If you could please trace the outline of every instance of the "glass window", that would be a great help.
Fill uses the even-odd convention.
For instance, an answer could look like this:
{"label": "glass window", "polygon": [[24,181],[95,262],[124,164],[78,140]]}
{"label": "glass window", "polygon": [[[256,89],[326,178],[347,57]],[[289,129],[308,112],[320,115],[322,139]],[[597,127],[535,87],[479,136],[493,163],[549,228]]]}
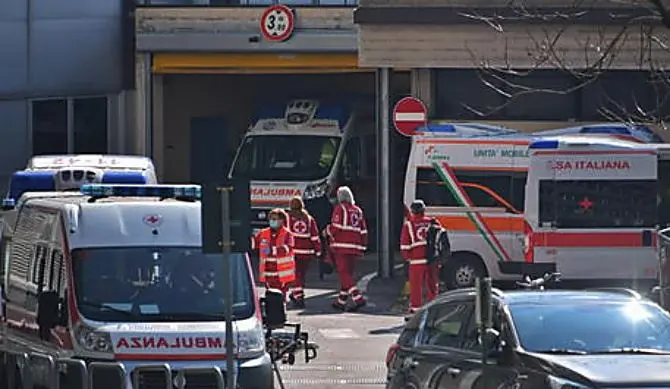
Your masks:
{"label": "glass window", "polygon": [[108,122],[107,101],[107,97],[98,97],[94,98],[83,98],[73,100],[74,124],[73,122],[74,134],[74,153],[80,153],[103,154],[107,153],[107,143],[108,131],[107,126]]}
{"label": "glass window", "polygon": [[[501,172],[461,170],[455,170],[456,177],[476,207],[490,207],[503,208],[513,213],[522,213],[523,209],[525,186],[527,174],[516,172]],[[419,168],[417,172],[417,187],[416,192],[417,198],[423,199],[428,205],[437,206],[460,206],[447,186],[435,169],[431,168]]]}
{"label": "glass window", "polygon": [[[93,320],[107,322],[140,321],[222,321],[224,312],[224,281],[221,257],[204,255],[198,247],[145,247],[77,249],[72,252],[73,271],[78,307],[84,317]],[[235,256],[231,263],[234,282],[233,305],[233,315],[241,320],[253,315],[255,305],[250,277],[245,257]]]}
{"label": "glass window", "polygon": [[526,351],[537,352],[554,349],[568,349],[589,352],[595,352],[622,348],[670,350],[670,315],[655,304],[643,301],[633,301],[602,302],[598,299],[589,301],[585,299],[570,304],[557,302],[542,304],[513,304],[509,308],[521,345]]}
{"label": "glass window", "polygon": [[419,331],[424,315],[423,313],[413,315],[410,319],[406,324],[403,330],[398,339],[397,344],[401,346],[413,346]]}
{"label": "glass window", "polygon": [[63,99],[58,100],[41,100],[32,102],[32,146],[34,155],[51,154],[68,154],[68,114],[67,101]]}
{"label": "glass window", "polygon": [[449,347],[460,347],[460,337],[461,331],[467,324],[473,309],[473,304],[458,302],[453,303],[447,303],[434,306],[428,313],[427,321],[422,340],[422,344]]}
{"label": "glass window", "polygon": [[541,180],[539,187],[540,197],[539,217],[540,223],[550,223],[557,228],[639,228],[644,227],[653,228],[657,222],[657,185],[655,180]]}
{"label": "glass window", "polygon": [[658,223],[663,227],[670,226],[670,160],[660,160],[658,166],[658,183],[659,203],[658,210],[659,218]]}
{"label": "glass window", "polygon": [[314,180],[326,177],[331,171],[341,139],[337,137],[307,135],[291,136],[281,136],[269,135],[267,136],[248,136],[244,140],[233,168],[233,176],[247,177],[253,180]]}
{"label": "glass window", "polygon": [[375,177],[377,173],[377,156],[376,147],[377,149],[376,141],[376,137],[373,135],[368,135],[363,138],[364,146],[363,150],[365,154],[366,168],[367,170],[366,175],[370,177]]}

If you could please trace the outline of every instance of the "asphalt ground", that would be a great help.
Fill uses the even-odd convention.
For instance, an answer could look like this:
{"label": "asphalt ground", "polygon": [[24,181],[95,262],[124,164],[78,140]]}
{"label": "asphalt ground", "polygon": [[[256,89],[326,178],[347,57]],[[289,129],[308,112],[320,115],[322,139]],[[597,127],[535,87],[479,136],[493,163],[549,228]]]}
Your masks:
{"label": "asphalt ground", "polygon": [[[321,389],[350,388],[365,389],[380,389],[385,385],[386,375],[385,359],[388,348],[396,339],[404,323],[403,316],[389,311],[398,298],[399,285],[405,280],[381,280],[371,276],[377,269],[376,261],[369,257],[357,263],[357,279],[364,279],[358,284],[367,290],[368,305],[357,312],[340,312],[332,308],[331,304],[339,289],[336,274],[326,275],[323,280],[319,279],[316,261],[311,267],[307,281],[305,308],[301,310],[289,309],[289,322],[302,324],[303,330],[308,332],[311,340],[319,345],[317,358],[305,364],[303,354],[298,354],[294,365],[279,365],[281,375],[286,388],[304,388],[317,386]],[[279,388],[278,381],[275,388]]]}

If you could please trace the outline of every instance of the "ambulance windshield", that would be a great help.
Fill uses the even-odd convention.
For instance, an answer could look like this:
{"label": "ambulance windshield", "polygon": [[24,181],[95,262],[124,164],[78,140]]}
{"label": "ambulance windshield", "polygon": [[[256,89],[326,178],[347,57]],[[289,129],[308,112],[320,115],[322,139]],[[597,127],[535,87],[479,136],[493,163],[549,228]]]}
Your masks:
{"label": "ambulance windshield", "polygon": [[[204,255],[199,248],[183,247],[116,247],[107,248],[76,249],[72,253],[75,294],[79,311],[85,317],[91,320],[106,322],[151,321],[155,322],[174,321],[224,321],[224,281],[221,257]],[[253,316],[255,306],[251,281],[245,256],[234,257],[231,262],[234,291],[233,315],[239,320]]]}
{"label": "ambulance windshield", "polygon": [[256,136],[252,135],[245,138],[239,152],[232,171],[233,177],[247,177],[252,180],[310,181],[326,177],[332,169],[341,139],[341,137],[312,135],[268,135]]}

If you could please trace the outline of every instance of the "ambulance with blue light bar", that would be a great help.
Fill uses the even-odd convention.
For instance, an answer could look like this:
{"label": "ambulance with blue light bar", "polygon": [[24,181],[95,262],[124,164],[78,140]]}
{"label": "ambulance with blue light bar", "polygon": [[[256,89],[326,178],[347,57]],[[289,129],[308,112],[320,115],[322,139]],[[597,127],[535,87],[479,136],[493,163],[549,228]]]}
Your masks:
{"label": "ambulance with blue light bar", "polygon": [[658,276],[656,227],[669,224],[670,193],[668,164],[669,154],[668,145],[654,145],[600,137],[561,137],[536,140],[530,144],[530,164],[525,196],[527,227],[525,234],[525,261],[530,264],[554,264],[565,280],[626,283],[632,282],[636,285],[654,283]]}
{"label": "ambulance with blue light bar", "polygon": [[[217,387],[225,367],[224,275],[220,256],[204,255],[201,248],[201,188],[196,185],[124,185],[84,184],[79,192],[29,193],[22,197],[10,245],[5,277],[7,300],[6,306],[5,341],[15,352],[30,352],[91,362],[119,362],[123,367],[124,388],[130,389],[132,380],[140,382],[140,387],[191,387],[194,383],[203,387]],[[231,266],[235,282],[233,296],[234,335],[239,373],[238,383],[245,389],[262,389],[274,387],[270,358],[266,352],[261,312],[247,255],[232,256]],[[54,372],[39,358],[31,363],[31,378],[36,387],[50,387]],[[80,387],[80,372],[75,369],[59,369],[61,387]],[[109,371],[102,370],[97,381],[109,380]],[[96,382],[95,370],[91,370],[92,382]],[[167,366],[167,370],[156,370],[155,366]]]}
{"label": "ambulance with blue light bar", "polygon": [[263,106],[250,126],[239,147],[230,173],[231,177],[244,177],[250,179],[250,195],[252,207],[251,225],[255,231],[266,226],[268,211],[276,207],[287,208],[291,196],[302,196],[308,208],[322,228],[329,219],[335,190],[339,185],[350,185],[357,196],[357,201],[365,211],[368,218],[374,218],[375,205],[376,149],[374,134],[374,109],[353,111],[347,104],[326,102],[317,100],[301,99],[282,104]]}
{"label": "ambulance with blue light bar", "polygon": [[84,184],[90,183],[121,184],[157,184],[157,179],[154,165],[150,158],[140,156],[120,155],[102,155],[84,154],[82,155],[55,155],[35,156],[30,159],[25,170],[14,172],[11,178],[7,198],[17,200],[24,192],[77,190]]}

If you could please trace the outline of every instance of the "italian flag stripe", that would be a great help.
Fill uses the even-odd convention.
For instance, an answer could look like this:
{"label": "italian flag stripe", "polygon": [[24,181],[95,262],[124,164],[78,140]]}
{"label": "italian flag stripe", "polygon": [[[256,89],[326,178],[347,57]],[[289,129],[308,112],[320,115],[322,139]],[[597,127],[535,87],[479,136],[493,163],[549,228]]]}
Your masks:
{"label": "italian flag stripe", "polygon": [[[511,261],[511,258],[490,228],[486,224],[483,218],[479,212],[469,210],[465,213],[473,223],[481,235],[495,254],[499,261]],[[461,206],[471,208],[475,205],[459,183],[449,165],[445,161],[441,165],[437,163],[433,163],[433,167],[441,177],[448,189]]]}

